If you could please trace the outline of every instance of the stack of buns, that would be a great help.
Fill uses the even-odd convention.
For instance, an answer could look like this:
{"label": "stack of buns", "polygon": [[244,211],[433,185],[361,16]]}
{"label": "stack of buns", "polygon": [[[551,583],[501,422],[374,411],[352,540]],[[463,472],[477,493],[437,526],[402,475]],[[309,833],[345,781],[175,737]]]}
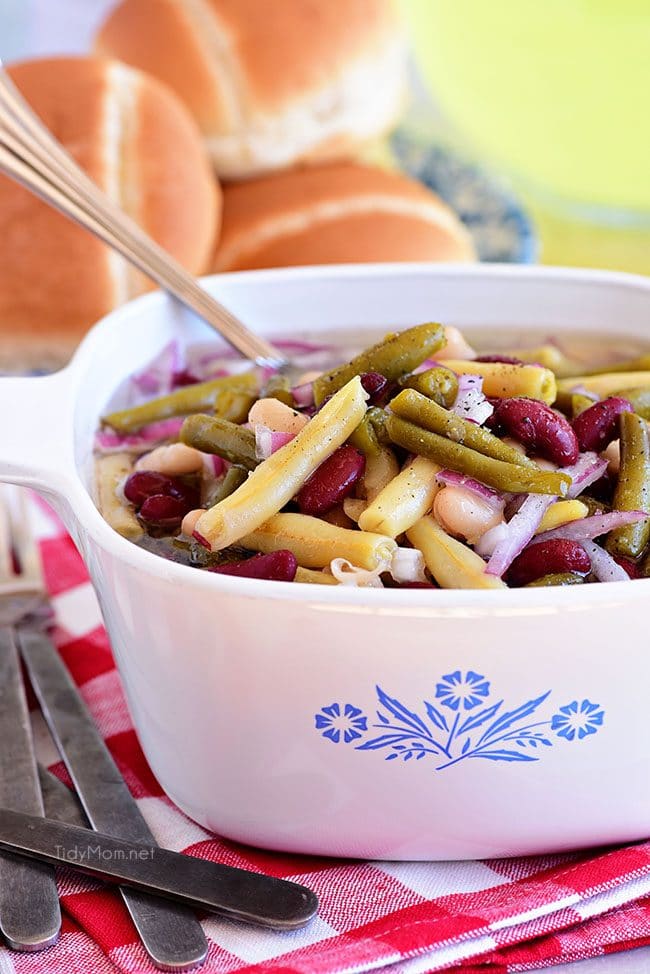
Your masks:
{"label": "stack of buns", "polygon": [[[97,34],[94,57],[46,59],[18,64],[11,69],[12,78],[46,124],[106,193],[193,274],[299,264],[407,260],[472,260],[475,256],[470,238],[455,215],[431,191],[401,175],[354,161],[365,145],[386,133],[398,118],[405,94],[405,42],[392,0],[215,0],[120,0]],[[4,177],[0,177],[0,336],[0,367],[51,366],[65,359],[87,328],[111,309],[152,285],[114,253]]]}
{"label": "stack of buns", "polygon": [[[205,271],[211,259],[220,222],[221,191],[212,174],[196,125],[170,90],[155,79],[125,65],[96,58],[58,58],[20,63],[8,69],[14,82],[43,121],[96,183],[158,242],[194,274]],[[0,179],[0,368],[51,367],[64,362],[89,326],[118,305],[153,285],[116,253],[6,177]]]}
{"label": "stack of buns", "polygon": [[96,51],[146,70],[175,89],[197,120],[219,177],[236,179],[304,162],[312,163],[349,156],[368,140],[387,130],[395,121],[404,100],[404,38],[391,0],[212,0],[122,0],[97,34]]}

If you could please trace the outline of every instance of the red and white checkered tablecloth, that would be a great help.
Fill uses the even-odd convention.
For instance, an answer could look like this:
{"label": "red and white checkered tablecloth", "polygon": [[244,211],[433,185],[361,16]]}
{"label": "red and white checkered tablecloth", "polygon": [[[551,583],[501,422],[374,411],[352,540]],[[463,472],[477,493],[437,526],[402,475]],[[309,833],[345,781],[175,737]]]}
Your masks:
{"label": "red and white checkered tablecloth", "polygon": [[[55,517],[37,501],[33,509],[57,621],[54,639],[158,842],[166,847],[304,883],[317,892],[321,905],[319,916],[306,929],[280,934],[209,917],[203,924],[211,946],[204,974],[262,971],[272,974],[340,974],[388,968],[392,974],[414,974],[445,969],[461,969],[468,974],[507,974],[589,957],[650,943],[650,842],[613,850],[558,856],[455,863],[405,863],[353,862],[269,853],[241,846],[210,834],[184,816],[161,791],[142,754],[126,707],[95,597],[77,552]],[[60,943],[41,954],[17,954],[0,947],[1,974],[93,974],[154,972],[136,936],[134,928],[118,895],[62,869],[58,880],[65,917]],[[65,781],[67,777],[39,713],[33,713],[38,757]]]}

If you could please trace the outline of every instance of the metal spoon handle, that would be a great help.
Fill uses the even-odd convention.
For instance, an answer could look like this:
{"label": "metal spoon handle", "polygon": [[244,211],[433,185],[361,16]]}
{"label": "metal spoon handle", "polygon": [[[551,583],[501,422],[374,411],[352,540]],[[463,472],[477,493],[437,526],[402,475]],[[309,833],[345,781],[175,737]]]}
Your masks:
{"label": "metal spoon handle", "polygon": [[[0,803],[37,815],[42,813],[43,807],[37,774],[28,711],[20,671],[19,659],[13,629],[2,626],[0,633]],[[51,945],[58,939],[61,917],[54,873],[50,867],[41,863],[30,863],[12,856],[1,855],[0,860],[0,931],[9,945],[16,950],[36,951]]]}
{"label": "metal spoon handle", "polygon": [[229,344],[248,358],[262,364],[285,364],[285,357],[267,341],[251,332],[239,319],[204,290],[190,274],[102,193],[46,129],[0,66],[0,170],[101,239],[183,304],[191,309],[222,335]]}
{"label": "metal spoon handle", "polygon": [[140,891],[172,899],[196,909],[217,913],[226,917],[280,930],[296,929],[303,926],[316,915],[318,907],[317,897],[308,889],[298,884],[172,852],[155,846],[132,843],[100,833],[36,816],[0,809],[0,849],[56,865],[64,864],[103,881],[126,885]]}

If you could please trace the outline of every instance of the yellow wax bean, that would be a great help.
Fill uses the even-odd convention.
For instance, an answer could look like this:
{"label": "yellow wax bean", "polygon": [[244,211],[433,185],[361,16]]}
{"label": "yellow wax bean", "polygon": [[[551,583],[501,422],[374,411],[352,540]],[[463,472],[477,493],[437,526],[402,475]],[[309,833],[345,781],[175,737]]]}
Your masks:
{"label": "yellow wax bean", "polygon": [[130,540],[136,540],[143,535],[143,529],[139,522],[131,505],[126,505],[118,495],[118,489],[126,478],[133,472],[132,457],[126,453],[118,453],[99,457],[95,460],[95,472],[96,492],[99,510],[109,525],[121,535]]}
{"label": "yellow wax bean", "polygon": [[367,502],[373,501],[378,495],[399,473],[399,465],[394,453],[390,448],[385,446],[379,448],[377,452],[366,456],[366,465],[362,482]]}
{"label": "yellow wax bean", "polygon": [[499,589],[507,587],[501,579],[485,572],[486,564],[481,557],[461,542],[449,536],[431,516],[425,516],[406,532],[409,541],[422,552],[426,566],[438,584],[444,588],[467,589]]}
{"label": "yellow wax bean", "polygon": [[387,567],[397,546],[395,541],[382,535],[338,527],[311,516],[291,513],[280,513],[240,540],[245,548],[265,553],[283,549],[291,551],[300,565],[306,568],[317,569],[328,567],[334,558],[344,558],[356,566],[371,571],[383,566]]}
{"label": "yellow wax bean", "polygon": [[596,394],[602,398],[606,398],[613,394],[617,394],[626,388],[650,386],[650,371],[643,372],[612,372],[595,375],[580,375],[562,379],[558,384],[558,390],[570,392],[574,387],[578,386]]}
{"label": "yellow wax bean", "polygon": [[542,366],[551,370],[557,377],[561,375],[566,376],[575,370],[575,364],[556,346],[546,344],[530,348],[516,348],[507,350],[502,354],[519,359],[523,362]]}
{"label": "yellow wax bean", "polygon": [[547,509],[537,530],[536,534],[557,528],[572,521],[587,517],[589,513],[587,506],[579,500],[565,500],[556,502]]}
{"label": "yellow wax bean", "polygon": [[502,398],[522,396],[539,399],[550,405],[555,401],[557,390],[556,380],[552,370],[534,365],[515,365],[504,363],[488,363],[450,359],[439,359],[439,364],[459,374],[464,373],[481,375],[483,379],[483,391],[485,395]]}
{"label": "yellow wax bean", "polygon": [[362,386],[359,377],[355,377],[334,395],[293,439],[257,466],[244,483],[228,497],[221,501],[204,513],[197,523],[196,530],[209,544],[212,550],[219,550],[232,544],[259,527],[288,503],[318,466],[343,444],[365,415],[367,395]]}
{"label": "yellow wax bean", "polygon": [[442,469],[439,465],[425,457],[416,457],[383,489],[361,515],[358,522],[360,529],[386,535],[393,538],[406,531],[431,510],[434,498],[440,488],[435,475]]}
{"label": "yellow wax bean", "polygon": [[331,585],[339,585],[338,581],[334,576],[322,571],[308,569],[298,566],[294,581],[296,582],[305,583]]}

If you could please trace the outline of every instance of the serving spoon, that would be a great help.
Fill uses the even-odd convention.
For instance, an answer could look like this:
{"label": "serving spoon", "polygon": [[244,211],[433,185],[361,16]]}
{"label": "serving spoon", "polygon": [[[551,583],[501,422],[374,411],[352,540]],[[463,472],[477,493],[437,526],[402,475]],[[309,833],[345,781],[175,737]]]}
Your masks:
{"label": "serving spoon", "polygon": [[215,299],[177,261],[155,242],[90,179],[45,126],[20,93],[0,62],[0,171],[13,179],[110,246],[177,300],[193,311],[222,336],[234,349],[258,365],[284,367],[289,365],[286,356],[269,342],[255,334],[231,312]]}

